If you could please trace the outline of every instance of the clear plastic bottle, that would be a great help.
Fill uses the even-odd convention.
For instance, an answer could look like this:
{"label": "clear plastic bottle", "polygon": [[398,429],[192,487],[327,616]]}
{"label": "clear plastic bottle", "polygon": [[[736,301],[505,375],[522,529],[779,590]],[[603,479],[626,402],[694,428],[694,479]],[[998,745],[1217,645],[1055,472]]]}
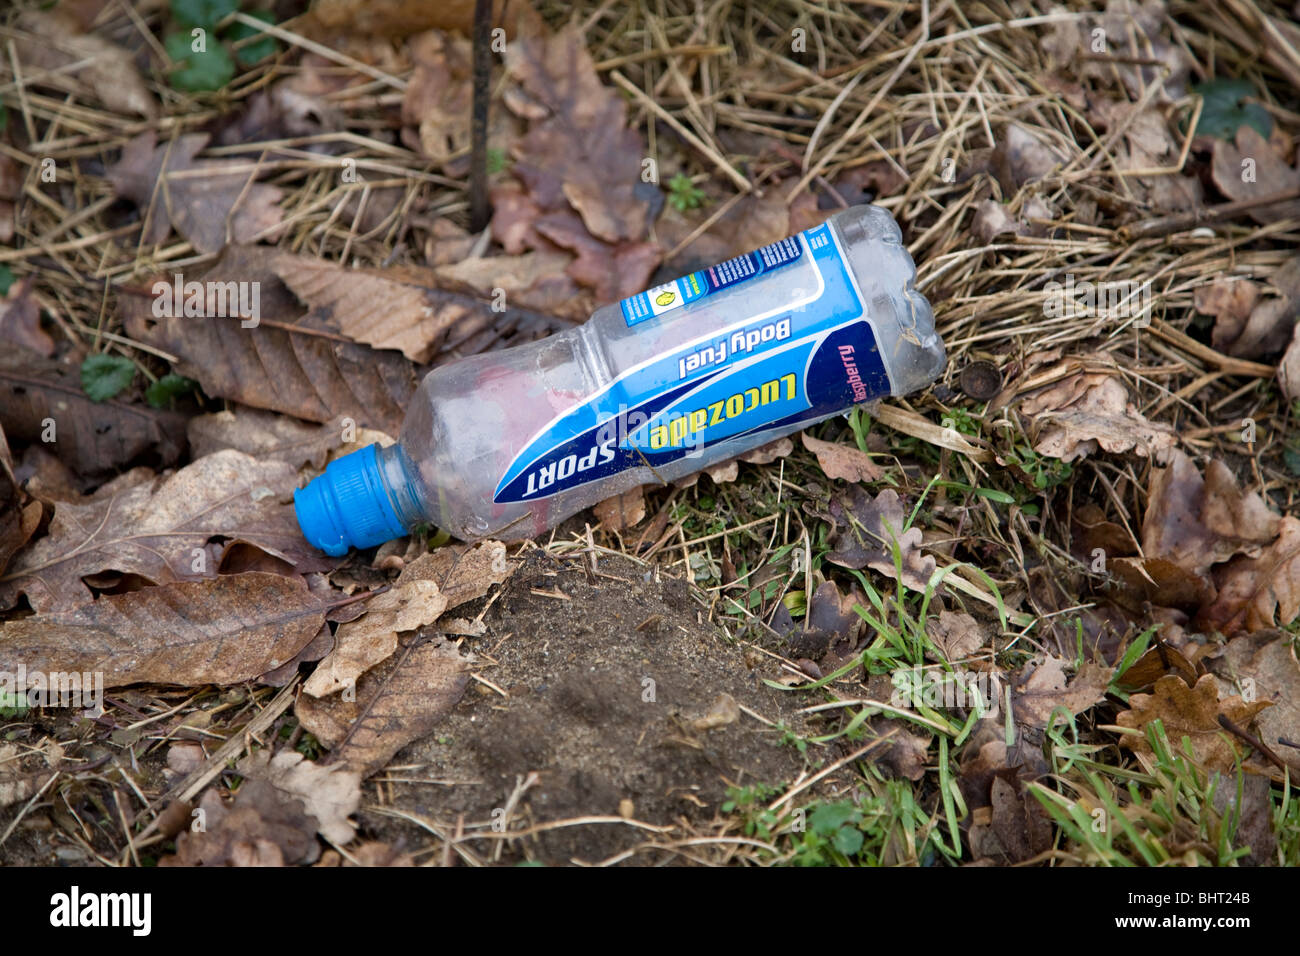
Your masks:
{"label": "clear plastic bottle", "polygon": [[865,401],[912,392],[934,381],[946,364],[928,301],[913,288],[915,268],[889,212],[868,204],[843,210],[818,227],[598,310],[586,324],[530,344],[459,360],[431,371],[413,398],[397,445],[374,445],[338,459],[294,497],[299,522],[310,543],[335,556],[404,535],[417,524],[430,523],[466,540],[498,536],[520,538],[539,534],[582,509],[641,484],[668,482],[786,435]]}

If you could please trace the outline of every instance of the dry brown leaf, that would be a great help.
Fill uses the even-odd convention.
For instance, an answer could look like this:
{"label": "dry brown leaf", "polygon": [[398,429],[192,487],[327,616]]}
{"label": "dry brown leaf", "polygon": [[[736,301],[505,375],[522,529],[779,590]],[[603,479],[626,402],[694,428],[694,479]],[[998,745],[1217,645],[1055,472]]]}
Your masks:
{"label": "dry brown leaf", "polygon": [[473,545],[449,545],[421,556],[406,566],[392,586],[398,588],[418,580],[433,581],[447,600],[446,609],[453,609],[485,595],[492,585],[504,582],[513,570],[506,557],[506,546],[500,541],[483,541]]}
{"label": "dry brown leaf", "polygon": [[303,686],[305,692],[316,697],[323,697],[353,685],[358,678],[372,667],[391,656],[397,650],[399,632],[412,631],[435,622],[446,608],[447,599],[432,580],[414,579],[368,599],[365,616],[339,626],[331,653],[323,659]]}
{"label": "dry brown leaf", "polygon": [[172,226],[201,253],[216,253],[230,243],[250,243],[262,239],[274,239],[283,218],[280,189],[254,181],[257,173],[249,171],[243,161],[196,160],[195,156],[208,144],[209,134],[193,133],[180,136],[177,140],[159,145],[154,131],[146,131],[125,144],[119,162],[107,170],[105,174],[117,195],[130,199],[143,211],[146,224],[145,243],[162,243]]}
{"label": "dry brown leaf", "polygon": [[634,527],[644,519],[646,514],[646,503],[641,487],[637,486],[624,493],[602,501],[593,507],[593,511],[603,529],[611,531],[619,531]]}
{"label": "dry brown leaf", "polygon": [[[1124,131],[1114,149],[1115,168],[1122,172],[1176,168],[1181,150],[1181,136],[1175,136],[1164,113],[1154,105],[1139,109],[1138,105],[1118,100],[1098,100],[1088,114],[1097,129],[1108,132],[1122,127]],[[1202,189],[1199,180],[1194,177],[1174,174],[1127,176],[1126,182],[1146,208],[1154,212],[1183,212],[1199,208],[1202,203]]]}
{"label": "dry brown leaf", "polygon": [[316,819],[318,832],[331,843],[341,846],[351,842],[356,833],[356,828],[349,818],[359,808],[361,797],[361,776],[340,765],[322,765],[306,759],[304,755],[294,751],[282,751],[271,758],[267,750],[259,750],[240,761],[238,768],[241,775],[252,779],[263,780],[282,793],[301,800],[307,813]]}
{"label": "dry brown leaf", "polygon": [[821,468],[828,478],[839,479],[854,483],[880,480],[885,472],[871,460],[870,456],[856,448],[845,444],[824,441],[811,437],[805,432],[801,436],[804,447],[815,455]]}
{"label": "dry brown leaf", "polygon": [[297,471],[283,462],[261,461],[229,449],[200,459],[168,477],[135,484],[110,494],[99,493],[79,503],[57,502],[48,535],[21,556],[0,582],[0,606],[9,607],[24,593],[39,612],[72,608],[91,599],[83,577],[109,571],[135,574],[159,584],[211,577],[217,573],[227,550],[235,543],[247,543],[303,571],[323,570],[334,565],[305,543],[290,502]]}
{"label": "dry brown leaf", "polygon": [[0,342],[19,346],[48,358],[55,352],[54,340],[40,327],[40,309],[31,294],[34,280],[30,277],[14,283],[4,298],[0,300]]}
{"label": "dry brown leaf", "polygon": [[276,866],[313,862],[319,853],[315,818],[307,813],[302,800],[279,789],[266,780],[252,779],[242,784],[231,805],[226,804],[214,788],[206,791],[200,801],[203,830],[188,829],[177,836],[175,855],[161,857],[158,866]]}
{"label": "dry brown leaf", "polygon": [[179,414],[115,400],[94,403],[82,388],[78,367],[46,358],[25,349],[14,347],[0,349],[0,424],[11,438],[46,449],[80,474],[100,477],[152,452],[164,467],[176,463],[185,448],[185,418]]}
{"label": "dry brown leaf", "polygon": [[95,34],[84,32],[74,18],[57,9],[50,12],[30,10],[20,15],[13,25],[19,32],[14,42],[18,55],[23,64],[25,84],[75,90],[78,94],[96,99],[118,113],[134,113],[151,120],[157,116],[158,105],[125,49]]}
{"label": "dry brown leaf", "polygon": [[1293,333],[1291,341],[1279,365],[1277,376],[1282,392],[1291,400],[1300,399],[1300,323],[1298,323]]}
{"label": "dry brown leaf", "polygon": [[936,568],[936,558],[921,554],[923,531],[918,527],[904,529],[906,517],[901,499],[893,489],[886,489],[873,499],[859,485],[849,486],[845,494],[833,497],[830,504],[830,513],[836,532],[826,559],[841,566],[856,569],[870,567],[891,578],[900,578],[894,559],[895,543],[901,556],[901,582],[911,590],[924,591]]}
{"label": "dry brown leaf", "polygon": [[403,124],[415,127],[417,141],[424,156],[438,164],[444,164],[454,156],[464,152],[470,147],[470,123],[472,111],[472,48],[469,39],[432,30],[413,37],[408,44],[414,67],[402,101],[401,114]]}
{"label": "dry brown leaf", "polygon": [[299,696],[295,711],[303,726],[334,751],[334,759],[365,777],[383,767],[403,746],[434,731],[441,716],[458,702],[469,680],[470,659],[461,656],[453,643],[415,639],[397,653],[362,676],[356,687],[355,701],[344,701],[340,696],[318,699],[307,695]]}
{"label": "dry brown leaf", "polygon": [[245,327],[246,319],[238,315],[221,317],[211,313],[202,321],[178,315],[160,317],[153,315],[152,282],[119,298],[126,326],[131,337],[163,349],[179,357],[174,370],[200,381],[206,394],[323,423],[340,416],[392,433],[399,432],[408,400],[418,384],[417,367],[399,352],[375,350],[348,340],[315,315],[302,316],[299,303],[270,268],[266,251],[250,246],[230,247],[202,278],[204,282],[238,281],[259,284],[261,319],[255,327]]}
{"label": "dry brown leaf", "polygon": [[1052,714],[1057,707],[1065,707],[1073,716],[1084,712],[1104,699],[1113,669],[1087,661],[1068,682],[1064,670],[1064,661],[1054,657],[1040,657],[1026,664],[1012,682],[1012,704],[1015,720],[1019,725],[1041,730],[1047,727]]}
{"label": "dry brown leaf", "polygon": [[1028,129],[1015,123],[1009,123],[1004,129],[995,147],[989,163],[1002,188],[1003,197],[1009,199],[1025,184],[1042,178],[1065,161],[1063,156],[1055,149],[1046,145]]}
{"label": "dry brown leaf", "polygon": [[38,527],[43,516],[43,507],[39,501],[30,500],[20,488],[14,472],[12,456],[3,428],[0,426],[0,576],[4,573],[13,555],[26,544]]}
{"label": "dry brown leaf", "polygon": [[640,292],[649,286],[655,270],[662,258],[663,251],[657,243],[649,241],[622,241],[610,244],[592,236],[580,218],[569,210],[558,210],[540,215],[533,224],[534,229],[547,240],[574,253],[576,258],[566,266],[566,274],[579,283],[594,289],[598,306],[613,302]]}
{"label": "dry brown leaf", "polygon": [[[1234,740],[1217,721],[1221,714],[1240,727],[1246,728],[1261,710],[1271,705],[1265,700],[1247,703],[1235,695],[1220,699],[1214,674],[1205,674],[1191,687],[1180,677],[1171,675],[1158,679],[1151,694],[1133,694],[1129,700],[1129,708],[1116,716],[1116,725],[1144,730],[1154,720],[1161,719],[1168,740],[1178,753],[1182,751],[1181,738],[1189,737],[1198,759],[1210,770],[1231,772],[1235,764]],[[1151,746],[1144,735],[1125,735],[1124,744],[1137,754],[1152,754]]]}
{"label": "dry brown leaf", "polygon": [[503,318],[491,310],[491,303],[439,288],[434,271],[412,267],[392,267],[384,269],[352,269],[306,256],[278,253],[271,259],[274,270],[295,295],[350,339],[378,348],[399,350],[414,362],[428,363],[451,328],[476,318],[491,324]]}
{"label": "dry brown leaf", "polygon": [[1210,460],[1203,480],[1190,458],[1179,450],[1174,450],[1166,467],[1153,469],[1148,494],[1148,507],[1142,526],[1143,552],[1149,557],[1164,558],[1195,575],[1204,576],[1212,566],[1242,552],[1258,554],[1261,548],[1277,537],[1281,520],[1256,493],[1244,494],[1230,470],[1219,460]]}
{"label": "dry brown leaf", "polygon": [[648,205],[635,194],[645,150],[638,134],[627,127],[625,98],[601,82],[580,30],[568,27],[546,38],[524,38],[507,46],[506,67],[532,99],[548,111],[549,118],[533,123],[528,133],[511,148],[516,160],[513,170],[543,209],[552,210],[571,204],[592,234],[612,244],[645,237]]}
{"label": "dry brown leaf", "polygon": [[1249,632],[1276,626],[1287,627],[1300,616],[1300,520],[1288,515],[1281,519],[1278,538],[1255,557],[1241,555],[1214,569],[1213,576],[1218,592],[1213,605],[1203,609],[1197,620],[1230,636],[1243,629]]}
{"label": "dry brown leaf", "polygon": [[102,672],[104,688],[139,683],[194,685],[237,683],[250,680],[293,657],[321,629],[328,606],[299,578],[252,571],[205,580],[174,583],[120,594],[105,595],[80,607],[11,620],[0,625],[0,670],[16,673],[20,661],[30,671]]}
{"label": "dry brown leaf", "polygon": [[983,646],[987,637],[984,629],[974,617],[966,613],[941,610],[937,618],[932,617],[927,623],[926,630],[937,650],[937,655],[927,649],[927,656],[934,660],[942,659],[952,663],[968,658]]}
{"label": "dry brown leaf", "polygon": [[[317,470],[324,469],[330,452],[344,446],[344,430],[341,418],[323,425],[303,422],[288,416],[250,408],[241,408],[196,416],[190,419],[187,428],[192,456],[196,459],[227,449],[233,449],[263,460],[282,461],[297,469],[308,465]],[[347,450],[356,450],[363,444],[359,441]]]}
{"label": "dry brown leaf", "polygon": [[1015,779],[1008,780],[1006,775],[996,775],[992,781],[990,793],[992,813],[991,822],[992,829],[1009,859],[1017,863],[1026,861],[1050,849],[1052,844],[1052,827],[1050,818],[1043,804]]}
{"label": "dry brown leaf", "polygon": [[1039,423],[1040,431],[1034,447],[1038,453],[1068,462],[1102,450],[1112,453],[1131,452],[1143,457],[1161,456],[1177,444],[1176,432],[1168,426],[1147,420],[1130,400],[1128,391],[1118,378],[1107,373],[1079,371],[1021,402],[1021,411]]}
{"label": "dry brown leaf", "polygon": [[1220,685],[1220,694],[1240,693],[1247,702],[1255,700],[1268,701],[1273,705],[1257,714],[1256,722],[1261,740],[1295,769],[1300,770],[1300,753],[1293,744],[1300,743],[1300,667],[1288,633],[1273,628],[1234,638],[1226,644],[1222,655],[1211,667],[1223,681]]}
{"label": "dry brown leaf", "polygon": [[[1285,160],[1261,134],[1248,124],[1242,124],[1237,131],[1235,143],[1222,140],[1215,140],[1212,157],[1212,178],[1219,190],[1230,199],[1236,201],[1261,200],[1300,188],[1300,168],[1289,167]],[[1258,223],[1266,224],[1300,216],[1300,199],[1286,202],[1265,203],[1252,207],[1248,214]]]}

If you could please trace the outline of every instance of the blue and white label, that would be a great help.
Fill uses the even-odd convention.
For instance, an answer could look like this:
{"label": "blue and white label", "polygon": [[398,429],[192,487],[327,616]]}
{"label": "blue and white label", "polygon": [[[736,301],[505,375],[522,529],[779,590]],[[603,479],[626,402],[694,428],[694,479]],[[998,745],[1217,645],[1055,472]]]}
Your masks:
{"label": "blue and white label", "polygon": [[[572,406],[533,436],[502,476],[493,498],[497,503],[533,501],[637,467],[658,468],[728,440],[810,422],[891,391],[872,326],[864,314],[862,297],[830,226],[823,224],[786,240],[669,284],[685,303],[664,301],[655,313],[655,289],[622,303],[629,325],[685,305],[682,315],[655,323],[656,328],[670,331],[662,322],[690,323],[690,303],[728,284],[744,281],[797,261],[808,262],[791,276],[809,289],[785,288],[771,298],[782,303],[766,312],[740,318],[716,332],[690,339],[626,371],[605,389]],[[783,285],[784,277],[768,276],[766,280]]]}
{"label": "blue and white label", "polygon": [[795,261],[802,255],[802,247],[797,236],[787,238],[705,269],[697,271],[623,300],[620,304],[627,324],[631,326],[695,301],[710,294],[764,274]]}

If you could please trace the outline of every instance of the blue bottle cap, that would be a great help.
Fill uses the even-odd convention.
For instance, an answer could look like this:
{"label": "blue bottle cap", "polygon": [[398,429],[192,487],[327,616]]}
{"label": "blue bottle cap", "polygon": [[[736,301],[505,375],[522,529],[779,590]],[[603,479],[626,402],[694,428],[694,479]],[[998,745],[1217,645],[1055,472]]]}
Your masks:
{"label": "blue bottle cap", "polygon": [[296,516],[303,534],[312,545],[332,556],[343,556],[350,547],[367,548],[408,534],[393,508],[383,482],[377,456],[378,444],[373,445],[341,457],[330,463],[323,474],[312,480],[306,487],[295,491],[294,500]]}

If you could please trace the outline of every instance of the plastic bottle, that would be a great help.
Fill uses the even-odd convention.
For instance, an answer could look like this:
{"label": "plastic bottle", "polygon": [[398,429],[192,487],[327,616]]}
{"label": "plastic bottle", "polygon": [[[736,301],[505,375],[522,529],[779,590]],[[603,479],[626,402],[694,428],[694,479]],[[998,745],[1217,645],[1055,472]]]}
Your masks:
{"label": "plastic bottle", "polygon": [[934,381],[946,363],[929,304],[913,287],[915,268],[891,214],[869,204],[843,210],[818,227],[600,309],[586,324],[527,345],[466,358],[430,371],[411,402],[398,444],[384,448],[374,445],[340,458],[294,497],[299,524],[310,543],[333,556],[398,537],[425,522],[463,539],[536,536],[582,509],[638,485],[671,481],[882,396],[907,394]]}

